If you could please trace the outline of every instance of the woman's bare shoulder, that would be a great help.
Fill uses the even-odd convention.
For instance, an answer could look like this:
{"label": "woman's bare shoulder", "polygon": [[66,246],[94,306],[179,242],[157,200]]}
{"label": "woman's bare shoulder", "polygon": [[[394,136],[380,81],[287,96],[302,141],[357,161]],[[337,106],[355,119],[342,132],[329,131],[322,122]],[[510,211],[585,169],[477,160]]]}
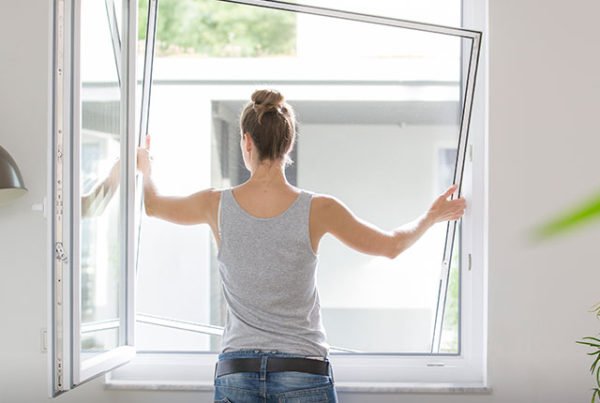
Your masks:
{"label": "woman's bare shoulder", "polygon": [[338,198],[334,196],[329,194],[319,193],[314,192],[305,190],[306,192],[311,193],[314,206],[324,207],[333,206],[337,204],[343,204]]}
{"label": "woman's bare shoulder", "polygon": [[225,189],[219,189],[211,187],[197,192],[191,196],[191,201],[195,207],[196,206],[200,208],[207,208],[211,211],[217,209],[220,202],[222,193]]}
{"label": "woman's bare shoulder", "polygon": [[212,204],[217,204],[220,202],[222,195],[225,191],[229,189],[230,188],[211,188],[207,189],[207,196]]}
{"label": "woman's bare shoulder", "polygon": [[316,216],[321,218],[325,218],[329,217],[331,213],[337,210],[341,209],[345,209],[345,206],[341,200],[334,196],[329,194],[310,192],[312,194],[311,209],[311,213]]}

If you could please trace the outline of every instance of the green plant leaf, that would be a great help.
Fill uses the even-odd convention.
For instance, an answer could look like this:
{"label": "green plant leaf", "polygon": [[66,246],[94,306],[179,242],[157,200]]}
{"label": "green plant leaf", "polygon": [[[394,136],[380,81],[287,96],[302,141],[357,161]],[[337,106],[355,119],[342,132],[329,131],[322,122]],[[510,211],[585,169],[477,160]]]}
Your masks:
{"label": "green plant leaf", "polygon": [[577,341],[575,342],[582,345],[586,345],[592,347],[600,348],[600,345],[595,343],[581,341]]}
{"label": "green plant leaf", "polygon": [[[594,375],[596,382],[597,387],[593,391],[591,402],[595,403],[597,397],[600,401],[600,365],[598,365],[600,362],[600,339],[596,337],[586,336],[579,340],[575,343],[592,347],[594,351],[586,353],[591,356],[596,356],[590,367],[590,372]],[[595,305],[590,312],[594,312],[599,319],[600,317],[600,303]]]}
{"label": "green plant leaf", "polygon": [[546,239],[565,232],[595,219],[600,219],[600,193],[572,209],[564,212],[554,219],[553,219],[534,230],[534,239],[539,240]]}
{"label": "green plant leaf", "polygon": [[[592,364],[590,373],[591,372],[594,373],[596,372],[597,374],[596,368],[600,358],[600,356],[596,358]],[[598,383],[600,387],[600,382],[598,382]],[[600,368],[597,369],[600,370]]]}
{"label": "green plant leaf", "polygon": [[598,319],[599,318],[600,320],[600,303],[599,303],[593,307],[591,311],[591,312],[595,312]]}

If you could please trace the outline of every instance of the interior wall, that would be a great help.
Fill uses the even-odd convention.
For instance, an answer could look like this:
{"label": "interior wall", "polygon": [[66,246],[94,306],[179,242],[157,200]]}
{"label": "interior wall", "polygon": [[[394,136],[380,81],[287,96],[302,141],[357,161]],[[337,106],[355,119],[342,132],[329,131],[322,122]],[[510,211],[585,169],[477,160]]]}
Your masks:
{"label": "interior wall", "polygon": [[600,46],[600,27],[595,21],[600,12],[600,3],[590,0],[566,2],[489,0],[489,183],[489,267],[488,274],[489,322],[488,359],[489,377],[496,401],[541,402],[580,402],[590,400],[593,381],[588,371],[591,363],[586,349],[574,342],[586,335],[596,335],[600,329],[598,322],[588,310],[600,300],[599,240],[600,225],[597,221],[568,235],[542,243],[532,243],[530,236],[533,228],[598,192],[600,188],[599,130],[600,124],[595,116],[600,107],[600,54],[591,50]]}
{"label": "interior wall", "polygon": [[15,202],[0,208],[0,270],[4,276],[0,284],[0,315],[2,319],[0,340],[0,402],[10,402],[33,401],[41,401],[47,397],[46,369],[47,355],[41,352],[40,330],[46,327],[47,311],[47,249],[46,222],[42,213],[32,210],[32,205],[41,203],[46,193],[49,90],[49,62],[50,52],[48,40],[50,14],[49,1],[40,1],[35,3],[9,0],[0,3],[0,47],[0,143],[12,156],[19,166],[29,192]]}
{"label": "interior wall", "polygon": [[[598,288],[600,281],[598,238],[600,227],[597,222],[567,236],[536,245],[527,238],[532,227],[600,189],[599,129],[600,87],[600,27],[597,23],[600,5],[596,0],[575,0],[568,2],[489,0],[489,28],[486,32],[489,49],[489,96],[488,171],[489,203],[488,268],[488,287],[488,373],[492,394],[477,395],[379,394],[339,394],[342,402],[575,402],[588,400],[593,381],[588,372],[590,361],[585,348],[574,343],[583,336],[598,334],[598,323],[588,309],[600,299]],[[32,211],[32,205],[41,202],[46,193],[50,60],[48,37],[50,30],[50,1],[2,0],[0,8],[0,80],[0,144],[8,149],[20,166],[29,191],[24,197],[0,209],[0,268],[4,274],[0,286],[0,315],[2,322],[0,340],[0,401],[14,403],[47,402],[47,355],[41,351],[40,329],[46,328],[48,279],[46,221],[40,212]],[[211,402],[208,392],[105,391],[100,377],[59,398],[63,402]]]}

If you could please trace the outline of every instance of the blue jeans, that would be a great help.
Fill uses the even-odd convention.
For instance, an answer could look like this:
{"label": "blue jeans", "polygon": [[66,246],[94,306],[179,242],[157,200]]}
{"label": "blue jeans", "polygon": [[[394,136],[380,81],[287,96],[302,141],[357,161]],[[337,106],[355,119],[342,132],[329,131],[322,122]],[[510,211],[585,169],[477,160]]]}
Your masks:
{"label": "blue jeans", "polygon": [[[337,402],[337,397],[334,385],[333,374],[330,366],[330,375],[319,375],[301,372],[290,371],[278,372],[267,372],[265,368],[259,372],[239,372],[216,377],[214,382],[215,388],[214,401],[220,403],[318,403]],[[263,363],[261,367],[266,368],[266,361],[271,357],[305,357],[299,355],[277,352],[266,352],[258,350],[243,350],[219,354],[219,360],[238,358],[261,358]]]}

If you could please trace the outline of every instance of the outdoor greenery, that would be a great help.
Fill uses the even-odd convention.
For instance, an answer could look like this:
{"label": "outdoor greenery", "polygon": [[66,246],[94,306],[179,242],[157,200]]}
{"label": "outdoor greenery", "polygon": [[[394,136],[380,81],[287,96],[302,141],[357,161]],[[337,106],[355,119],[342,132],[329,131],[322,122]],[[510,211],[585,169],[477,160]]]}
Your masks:
{"label": "outdoor greenery", "polygon": [[446,305],[444,315],[442,330],[442,338],[440,348],[440,353],[459,353],[459,304],[460,282],[460,252],[459,248],[460,242],[460,231],[458,230],[454,245],[450,269],[450,273],[448,281],[448,289]]}
{"label": "outdoor greenery", "polygon": [[[208,57],[252,57],[290,55],[295,54],[296,42],[296,16],[292,13],[227,3],[216,0],[160,0],[157,27],[156,55],[161,56],[187,54],[193,54]],[[145,40],[148,0],[139,0],[139,25],[138,39]]]}

